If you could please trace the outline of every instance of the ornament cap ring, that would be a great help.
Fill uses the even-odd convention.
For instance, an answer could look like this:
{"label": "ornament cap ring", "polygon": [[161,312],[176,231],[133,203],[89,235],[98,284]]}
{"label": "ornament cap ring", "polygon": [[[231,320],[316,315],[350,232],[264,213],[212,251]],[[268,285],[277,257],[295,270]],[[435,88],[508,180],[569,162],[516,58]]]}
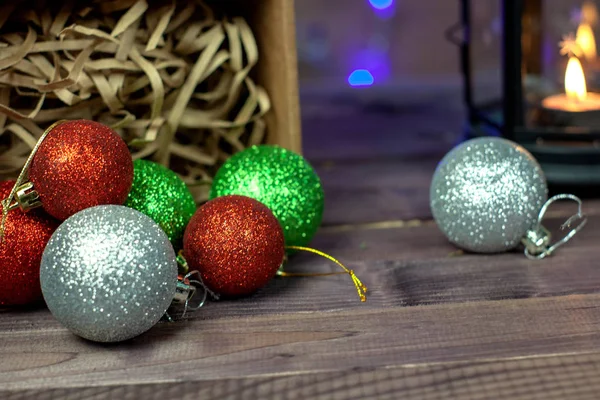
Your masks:
{"label": "ornament cap ring", "polygon": [[16,189],[15,200],[11,202],[10,206],[8,208],[9,212],[19,207],[23,211],[28,211],[35,208],[42,206],[38,192],[34,188],[33,182],[25,182]]}
{"label": "ornament cap ring", "polygon": [[[525,246],[524,254],[528,259],[539,260],[551,255],[557,248],[563,245],[573,238],[587,223],[587,217],[582,211],[582,202],[580,198],[571,194],[560,194],[552,197],[544,204],[540,211],[536,222],[532,228],[523,237],[522,242]],[[572,200],[578,204],[578,208],[577,213],[568,218],[561,226],[561,230],[568,228],[576,221],[581,221],[578,225],[569,231],[564,237],[553,244],[550,244],[551,240],[551,235],[549,231],[541,225],[549,206],[553,203],[561,200]]]}
{"label": "ornament cap ring", "polygon": [[[172,304],[183,304],[183,310],[180,316],[175,318],[176,320],[183,319],[189,311],[195,311],[202,307],[206,303],[209,292],[214,298],[218,299],[218,296],[210,291],[204,284],[198,271],[194,270],[189,272],[184,275],[180,275],[179,274],[175,293]],[[192,301],[197,297],[198,289],[202,289],[203,294],[201,300],[196,304],[192,305]],[[175,320],[166,312],[166,319],[172,322]],[[197,279],[190,279],[195,275]]]}

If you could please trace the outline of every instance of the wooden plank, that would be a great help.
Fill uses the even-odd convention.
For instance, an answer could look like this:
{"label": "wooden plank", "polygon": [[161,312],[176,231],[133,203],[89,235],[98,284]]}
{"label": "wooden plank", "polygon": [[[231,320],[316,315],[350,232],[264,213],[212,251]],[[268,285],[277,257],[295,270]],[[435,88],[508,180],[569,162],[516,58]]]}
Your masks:
{"label": "wooden plank", "polygon": [[365,223],[380,221],[411,219],[431,219],[429,204],[429,187],[438,159],[417,160],[408,158],[402,159],[385,159],[367,162],[333,162],[316,166],[317,172],[322,180],[325,193],[325,212],[323,222],[324,226],[331,225]]}
{"label": "wooden plank", "polygon": [[[406,106],[397,106],[375,102],[371,104],[346,104],[321,97],[303,101],[307,107],[303,112],[304,154],[314,165],[322,180],[325,192],[325,206],[324,225],[330,225],[418,218],[430,218],[429,203],[429,189],[430,181],[438,161],[458,142],[464,121],[462,113],[445,105],[413,104]],[[315,114],[314,109],[324,110],[319,114]]]}
{"label": "wooden plank", "polygon": [[[264,315],[299,312],[323,312],[343,310],[376,310],[391,306],[420,305],[485,300],[554,296],[558,295],[595,293],[600,291],[600,274],[594,250],[600,240],[600,231],[589,228],[600,223],[600,216],[593,216],[590,222],[590,226],[550,258],[540,261],[529,261],[519,252],[494,255],[459,254],[434,225],[428,224],[410,228],[347,230],[335,230],[321,233],[313,243],[314,247],[325,250],[353,269],[369,289],[367,303],[360,303],[350,278],[346,275],[323,277],[277,277],[255,295],[250,297],[209,303],[201,312],[204,318],[235,317],[250,315]],[[292,258],[285,270],[292,272],[336,272],[342,270],[327,260],[311,254],[300,254]],[[30,323],[29,313],[14,313],[16,325],[20,319],[26,325]],[[552,219],[554,226],[561,219]]]}
{"label": "wooden plank", "polygon": [[[345,223],[322,227],[311,244],[311,246],[328,251],[333,255],[343,259],[356,261],[420,259],[435,259],[445,257],[457,249],[450,245],[431,219],[409,218],[366,223]],[[390,216],[403,214],[402,210],[392,211],[393,206],[382,204],[382,210],[372,212],[369,207],[361,207],[354,213],[350,207],[359,207],[351,197],[342,195],[336,197],[340,203],[338,208],[332,203],[325,211],[326,219],[330,221],[346,218],[370,219],[376,213]],[[544,221],[544,225],[551,229],[555,237],[561,236],[560,226],[569,216],[576,212],[576,205],[572,202],[560,202],[551,206]],[[600,210],[600,200],[584,199],[584,211],[590,219],[588,226],[584,228],[583,233],[577,242],[583,239],[591,252],[596,246],[596,237],[594,233],[590,233],[599,222]],[[414,197],[403,196],[406,214],[428,214],[428,201],[422,194]],[[334,188],[330,192],[337,192]]]}
{"label": "wooden plank", "polygon": [[231,400],[254,399],[368,399],[395,400],[401,398],[420,400],[459,399],[481,400],[492,398],[498,400],[532,400],[597,399],[599,385],[600,353],[590,353],[518,358],[505,358],[483,361],[438,363],[386,368],[357,368],[340,371],[258,377],[115,386],[0,392],[0,397],[6,400],[48,400],[55,399],[72,400],[84,398],[88,400],[123,399],[203,399],[227,399]]}
{"label": "wooden plank", "polygon": [[0,356],[3,362],[0,372],[0,390],[26,390],[184,382],[255,377],[264,378],[305,373],[336,372],[446,362],[471,362],[502,358],[525,357],[570,353],[577,354],[596,351],[600,343],[600,295],[573,295],[562,297],[476,302],[409,307],[390,307],[381,311],[358,310],[228,318],[215,315],[210,320],[201,312],[192,320],[176,324],[162,324],[143,336],[129,342],[111,345],[94,344],[74,337],[43,312],[32,313],[27,323],[3,313],[0,323]]}
{"label": "wooden plank", "polygon": [[[306,112],[303,120],[304,132],[304,154],[313,164],[322,181],[325,192],[325,210],[323,225],[358,224],[392,220],[431,219],[431,212],[429,208],[429,191],[431,179],[438,163],[462,138],[464,117],[460,111],[437,104],[426,104],[387,109],[385,105],[379,105],[378,112],[371,112],[354,104],[337,104],[329,99],[316,98],[308,102],[310,109],[321,109],[321,115],[310,111]],[[562,193],[564,189],[584,197],[590,188],[555,188]],[[552,207],[554,211],[570,209],[570,205],[559,204]],[[598,198],[597,191],[593,195]]]}
{"label": "wooden plank", "polygon": [[[430,155],[424,154],[367,160],[343,160],[315,163],[316,170],[321,178],[325,193],[325,211],[323,221],[323,226],[336,226],[342,224],[361,224],[385,221],[410,220],[415,219],[428,220],[432,218],[429,203],[430,182],[438,162],[445,154],[438,149],[438,155],[433,149]],[[584,209],[586,213],[594,215],[600,213],[600,200],[585,198],[591,189],[585,188],[551,188],[553,193],[566,191],[584,197]],[[575,207],[573,202],[560,202],[552,205],[549,215],[566,215],[573,212]]]}
{"label": "wooden plank", "polygon": [[[463,110],[453,109],[445,105],[426,103],[400,106],[378,100],[364,104],[347,103],[326,97],[312,97],[303,101],[303,111],[304,155],[314,162],[341,161],[351,161],[355,163],[366,160],[376,160],[383,159],[400,160],[417,156],[426,157],[443,155],[455,145],[461,136],[465,120]],[[400,179],[404,173],[400,168],[397,172]]]}
{"label": "wooden plank", "polygon": [[[414,305],[468,301],[553,296],[569,294],[583,294],[600,292],[600,270],[597,264],[597,244],[600,240],[600,231],[592,228],[600,223],[600,216],[591,216],[588,226],[566,245],[561,248],[552,256],[544,260],[536,261],[527,260],[519,251],[504,254],[490,255],[462,254],[450,245],[433,224],[385,233],[377,230],[367,230],[362,237],[356,230],[344,236],[344,232],[332,234],[329,243],[323,235],[316,240],[333,253],[342,255],[348,259],[364,259],[365,263],[353,263],[352,267],[362,276],[375,295],[370,299],[369,304],[384,307],[388,305]],[[551,218],[546,225],[556,228],[565,217]],[[343,248],[346,243],[358,243],[364,243],[364,249]],[[306,261],[297,265],[294,269],[309,269]],[[324,292],[321,299],[331,297]]]}
{"label": "wooden plank", "polygon": [[[408,220],[410,221],[393,221],[368,225],[354,226],[339,226],[321,229],[310,245],[315,248],[324,250],[343,261],[352,265],[363,261],[400,260],[410,259],[415,260],[444,258],[457,250],[449,243],[432,221]],[[315,256],[303,256],[292,259],[291,265],[296,269],[307,268],[313,264],[319,264]]]}
{"label": "wooden plank", "polygon": [[[409,219],[405,220],[391,220],[378,222],[357,224],[346,224],[322,227],[319,231],[311,245],[332,252],[341,256],[357,260],[394,260],[407,258],[414,259],[428,258],[432,259],[441,257],[456,250],[445,238],[431,219]],[[550,229],[555,238],[567,233],[559,228],[576,211],[576,205],[572,202],[560,202],[550,207],[542,224]],[[584,202],[584,212],[589,219],[588,225],[583,229],[583,237],[591,234],[586,232],[593,230],[600,213],[600,200],[586,200]],[[595,243],[590,243],[591,248],[595,247]]]}

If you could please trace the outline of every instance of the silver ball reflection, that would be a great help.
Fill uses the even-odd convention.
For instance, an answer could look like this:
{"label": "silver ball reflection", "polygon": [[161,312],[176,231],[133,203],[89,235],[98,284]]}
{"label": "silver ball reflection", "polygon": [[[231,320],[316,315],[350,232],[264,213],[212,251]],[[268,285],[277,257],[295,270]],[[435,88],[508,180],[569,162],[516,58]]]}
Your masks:
{"label": "silver ball reflection", "polygon": [[528,229],[532,227],[538,216],[539,211],[547,199],[548,191],[546,181],[542,169],[530,153],[521,146],[508,140],[497,138],[478,138],[462,143],[447,154],[437,167],[430,187],[430,203],[433,215],[439,227],[452,243],[468,251],[490,253],[507,251],[517,246]]}
{"label": "silver ball reflection", "polygon": [[43,254],[40,277],[44,299],[55,318],[74,333],[87,339],[100,342],[116,342],[134,337],[148,330],[159,321],[171,303],[176,292],[177,274],[176,255],[166,235],[154,221],[136,210],[116,205],[104,205],[83,210],[64,221],[52,236]]}

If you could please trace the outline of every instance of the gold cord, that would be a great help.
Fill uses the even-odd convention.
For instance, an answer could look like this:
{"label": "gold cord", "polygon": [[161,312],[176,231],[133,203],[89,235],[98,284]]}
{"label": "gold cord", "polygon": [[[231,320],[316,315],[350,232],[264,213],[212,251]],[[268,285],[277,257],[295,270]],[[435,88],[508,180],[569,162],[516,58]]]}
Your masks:
{"label": "gold cord", "polygon": [[361,301],[365,303],[366,299],[367,287],[362,283],[356,275],[353,270],[349,269],[339,261],[333,257],[325,253],[318,250],[306,247],[296,246],[286,246],[286,249],[304,251],[319,255],[333,262],[339,266],[344,270],[343,272],[323,273],[289,273],[281,270],[278,274],[285,277],[303,277],[326,276],[336,275],[348,273],[349,274],[356,288]]}

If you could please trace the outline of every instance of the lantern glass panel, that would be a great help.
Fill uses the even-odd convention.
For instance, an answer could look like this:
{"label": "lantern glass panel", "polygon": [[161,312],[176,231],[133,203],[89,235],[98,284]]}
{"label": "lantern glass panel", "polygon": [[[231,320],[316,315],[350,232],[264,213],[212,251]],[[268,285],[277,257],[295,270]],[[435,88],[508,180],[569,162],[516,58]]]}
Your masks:
{"label": "lantern glass panel", "polygon": [[596,44],[600,25],[598,18],[599,0],[524,0],[523,6],[521,49],[523,100],[523,119],[522,124],[526,130],[538,131],[543,130],[566,132],[570,130],[587,130],[600,125],[600,63],[597,55]]}

